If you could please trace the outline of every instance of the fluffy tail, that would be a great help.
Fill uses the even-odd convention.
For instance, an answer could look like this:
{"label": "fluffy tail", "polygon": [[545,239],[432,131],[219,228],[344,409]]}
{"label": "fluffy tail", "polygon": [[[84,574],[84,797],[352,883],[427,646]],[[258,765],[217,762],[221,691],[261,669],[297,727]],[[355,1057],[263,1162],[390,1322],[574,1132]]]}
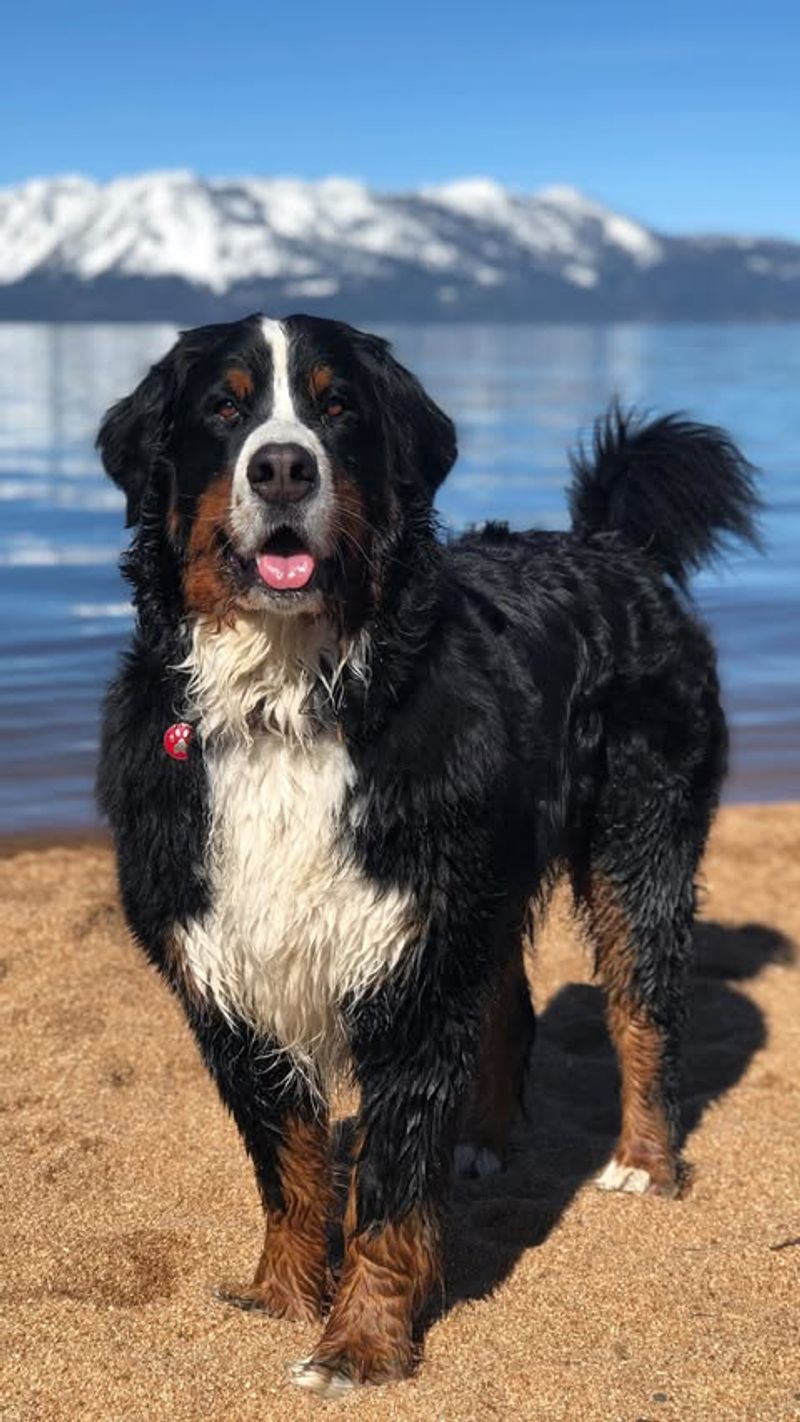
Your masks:
{"label": "fluffy tail", "polygon": [[730,540],[741,539],[759,547],[756,520],[760,504],[755,482],[756,472],[723,430],[669,415],[647,422],[633,411],[625,411],[615,404],[595,426],[591,454],[581,448],[572,457],[573,479],[569,495],[574,530],[580,537],[611,530],[640,550],[680,586],[685,587],[691,572],[722,553]]}

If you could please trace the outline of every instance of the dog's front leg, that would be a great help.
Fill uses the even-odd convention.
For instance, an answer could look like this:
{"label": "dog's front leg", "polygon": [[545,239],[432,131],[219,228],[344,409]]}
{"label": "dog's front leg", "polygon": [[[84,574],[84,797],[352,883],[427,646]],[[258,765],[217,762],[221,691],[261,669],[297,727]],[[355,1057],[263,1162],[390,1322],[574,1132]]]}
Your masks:
{"label": "dog's front leg", "polygon": [[192,1022],[206,1061],[223,1100],[233,1116],[253,1164],[264,1210],[265,1234],[263,1249],[252,1284],[221,1286],[217,1296],[243,1309],[258,1309],[278,1317],[307,1321],[320,1317],[327,1281],[327,1232],[332,1194],[325,1106],[284,1052],[243,1024],[233,1025],[217,1016],[194,1013]]}
{"label": "dog's front leg", "polygon": [[410,992],[415,1000],[399,1003],[396,994],[380,993],[355,1014],[352,1044],[356,1073],[361,1090],[361,1106],[345,1223],[344,1261],[332,1310],[323,1335],[312,1355],[294,1366],[291,1377],[299,1385],[322,1396],[335,1397],[356,1384],[385,1382],[408,1375],[413,1365],[413,1324],[439,1274],[439,1222],[441,1198],[448,1177],[461,1107],[476,1065],[481,1035],[477,1000],[460,1006],[437,989],[421,994],[418,983]]}

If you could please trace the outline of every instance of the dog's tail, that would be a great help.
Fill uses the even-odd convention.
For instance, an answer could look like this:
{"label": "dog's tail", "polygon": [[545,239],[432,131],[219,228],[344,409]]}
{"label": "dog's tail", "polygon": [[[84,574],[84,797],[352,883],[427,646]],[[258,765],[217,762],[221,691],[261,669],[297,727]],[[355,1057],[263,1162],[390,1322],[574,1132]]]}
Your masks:
{"label": "dog's tail", "polygon": [[595,426],[591,453],[581,448],[572,456],[573,479],[569,496],[574,531],[580,538],[603,532],[615,532],[629,544],[638,548],[680,586],[685,587],[691,572],[723,552],[730,540],[743,539],[758,547],[757,515],[761,504],[756,488],[756,471],[722,429],[692,422],[674,413],[649,421],[615,404]]}

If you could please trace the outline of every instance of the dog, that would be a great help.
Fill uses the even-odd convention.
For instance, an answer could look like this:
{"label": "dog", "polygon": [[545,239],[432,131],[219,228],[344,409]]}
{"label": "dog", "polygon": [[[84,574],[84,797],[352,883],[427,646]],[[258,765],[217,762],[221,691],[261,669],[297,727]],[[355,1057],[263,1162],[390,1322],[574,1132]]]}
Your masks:
{"label": "dog", "polygon": [[335,1073],[348,1072],[361,1095],[344,1223],[344,1257],[317,1347],[290,1371],[295,1383],[323,1396],[408,1375],[415,1362],[415,1322],[439,1275],[439,1216],[452,1166],[476,1176],[502,1167],[533,1039],[534,1017],[522,959],[531,910],[564,873],[594,952],[622,1077],[622,1133],[599,1182],[604,1189],[677,1196],[682,1188],[676,1073],[698,868],[725,769],[726,737],[713,649],[687,598],[688,575],[735,537],[757,541],[755,472],[723,431],[672,415],[648,421],[614,406],[596,427],[593,448],[573,455],[570,532],[512,532],[496,523],[449,541],[438,536],[433,497],[457,457],[454,426],[381,339],[339,322],[298,315],[278,321],[257,316],[189,331],[103,419],[97,440],[106,471],[125,493],[133,540],[123,562],[138,616],[133,641],[106,699],[98,800],[114,831],[123,906],[133,934],[181,1001],[207,1067],[252,1159],[265,1214],[265,1243],[253,1282],[225,1295],[232,1303],[294,1320],[320,1319],[328,1300],[328,1239],[333,1203],[326,1095]]}

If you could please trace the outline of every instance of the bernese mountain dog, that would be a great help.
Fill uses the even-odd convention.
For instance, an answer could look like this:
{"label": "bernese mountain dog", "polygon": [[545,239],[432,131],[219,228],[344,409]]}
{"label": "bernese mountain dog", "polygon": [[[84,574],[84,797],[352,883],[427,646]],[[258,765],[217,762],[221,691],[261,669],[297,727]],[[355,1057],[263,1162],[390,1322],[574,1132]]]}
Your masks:
{"label": "bernese mountain dog", "polygon": [[[754,471],[723,432],[673,415],[646,422],[615,406],[596,428],[593,449],[573,456],[570,532],[512,532],[499,523],[447,540],[437,530],[433,496],[457,457],[454,426],[381,339],[338,322],[299,315],[278,321],[257,316],[189,331],[105,417],[97,440],[107,472],[125,493],[133,539],[123,562],[138,617],[132,644],[106,698],[98,799],[114,831],[123,904],[133,934],[177,995],[253,1163],[265,1213],[265,1242],[253,1281],[225,1297],[282,1318],[326,1321],[314,1352],[290,1370],[295,1383],[323,1396],[408,1374],[415,1360],[415,1319],[439,1276],[439,1214],[451,1169],[478,1175],[501,1168],[533,1039],[534,1017],[522,959],[533,905],[541,905],[557,876],[567,874],[603,987],[622,1080],[621,1136],[597,1183],[605,1189],[676,1197],[684,1184],[675,1083],[698,867],[724,770],[727,744],[713,649],[687,598],[687,575],[734,536],[756,540]],[[331,1288],[327,1245],[334,1203],[326,1100],[333,1078],[345,1071],[360,1092],[339,1269]]]}

